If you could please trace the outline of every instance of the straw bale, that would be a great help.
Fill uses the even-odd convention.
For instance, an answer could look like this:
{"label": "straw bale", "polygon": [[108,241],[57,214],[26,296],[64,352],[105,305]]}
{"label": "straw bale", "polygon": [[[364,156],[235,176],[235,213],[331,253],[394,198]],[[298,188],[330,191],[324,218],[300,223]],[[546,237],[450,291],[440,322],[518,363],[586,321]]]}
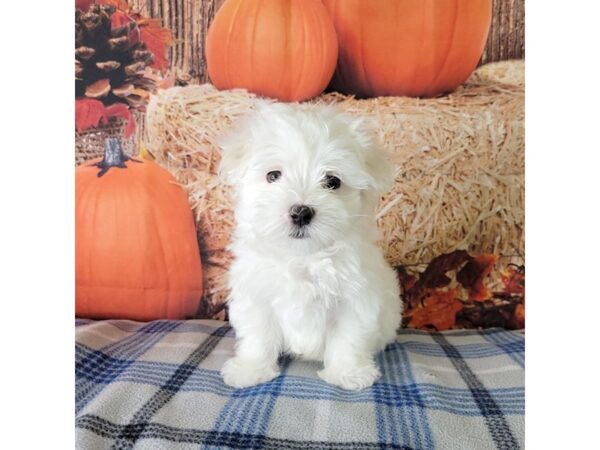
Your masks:
{"label": "straw bale", "polygon": [[[505,61],[480,67],[465,84],[449,95],[433,99],[419,99],[400,97],[383,97],[360,100],[335,93],[327,93],[301,106],[308,108],[321,104],[334,104],[345,113],[371,117],[377,126],[377,138],[398,170],[394,189],[382,199],[378,212],[378,223],[382,233],[386,258],[394,265],[414,265],[426,263],[439,254],[457,249],[465,249],[473,253],[491,252],[523,261],[524,249],[524,90],[523,61]],[[226,248],[233,225],[230,191],[216,176],[220,155],[214,141],[234,120],[252,109],[255,96],[243,90],[219,91],[209,84],[170,88],[153,97],[147,109],[144,142],[159,163],[168,168],[188,191],[198,226],[205,276],[205,303],[201,316],[223,317],[222,304],[227,294],[225,275],[231,257]]]}

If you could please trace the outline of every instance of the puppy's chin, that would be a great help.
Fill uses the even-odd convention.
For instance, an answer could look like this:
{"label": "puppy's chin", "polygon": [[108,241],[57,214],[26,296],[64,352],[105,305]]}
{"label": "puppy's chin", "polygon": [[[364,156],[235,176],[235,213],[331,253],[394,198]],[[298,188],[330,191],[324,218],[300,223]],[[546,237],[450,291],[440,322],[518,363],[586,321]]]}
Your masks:
{"label": "puppy's chin", "polygon": [[336,235],[319,233],[318,229],[310,227],[295,228],[290,231],[286,237],[284,247],[293,253],[300,254],[312,253],[327,249],[336,243],[340,239],[344,238]]}

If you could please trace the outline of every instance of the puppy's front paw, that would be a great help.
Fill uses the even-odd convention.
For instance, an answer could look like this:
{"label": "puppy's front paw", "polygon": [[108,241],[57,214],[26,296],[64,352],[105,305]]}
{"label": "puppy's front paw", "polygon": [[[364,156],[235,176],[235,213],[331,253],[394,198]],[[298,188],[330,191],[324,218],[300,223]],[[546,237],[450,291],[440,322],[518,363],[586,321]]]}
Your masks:
{"label": "puppy's front paw", "polygon": [[358,390],[369,387],[381,376],[379,369],[373,364],[342,369],[330,369],[326,368],[318,372],[318,374],[324,381],[341,387],[348,390]]}
{"label": "puppy's front paw", "polygon": [[233,357],[226,362],[221,370],[221,374],[225,383],[230,386],[236,388],[242,388],[251,386],[268,381],[278,376],[280,372],[276,365],[272,365],[245,360],[237,357]]}

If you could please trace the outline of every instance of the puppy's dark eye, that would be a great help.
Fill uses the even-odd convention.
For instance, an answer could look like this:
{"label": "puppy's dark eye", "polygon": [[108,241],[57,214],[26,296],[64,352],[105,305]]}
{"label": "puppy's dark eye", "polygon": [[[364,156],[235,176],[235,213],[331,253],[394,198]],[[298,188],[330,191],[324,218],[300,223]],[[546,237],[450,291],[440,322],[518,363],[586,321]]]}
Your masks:
{"label": "puppy's dark eye", "polygon": [[281,176],[281,171],[271,171],[267,173],[266,178],[268,182],[268,183],[272,183],[278,180]]}
{"label": "puppy's dark eye", "polygon": [[323,182],[323,187],[327,189],[334,190],[338,189],[341,185],[341,181],[338,177],[331,175],[326,175],[326,176]]}

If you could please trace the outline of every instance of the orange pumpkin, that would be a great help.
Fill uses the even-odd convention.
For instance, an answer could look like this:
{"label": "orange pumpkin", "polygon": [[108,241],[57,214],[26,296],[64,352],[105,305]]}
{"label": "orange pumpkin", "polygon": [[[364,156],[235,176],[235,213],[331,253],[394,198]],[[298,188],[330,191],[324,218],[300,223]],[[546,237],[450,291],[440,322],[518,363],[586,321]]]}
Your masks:
{"label": "orange pumpkin", "polygon": [[448,92],[464,82],[476,67],[485,45],[491,21],[492,0],[379,0],[375,1],[353,0],[322,0],[332,19],[338,36],[339,48],[338,64],[332,83],[334,89],[361,97],[384,96],[418,96],[429,97]]}
{"label": "orange pumpkin", "polygon": [[76,316],[92,318],[120,318],[144,321],[158,319],[182,319],[196,314],[202,294],[202,271],[194,221],[185,192],[169,173],[152,161],[130,159],[124,155],[117,139],[107,139],[104,159],[87,162],[76,168]]}
{"label": "orange pumpkin", "polygon": [[219,89],[244,88],[251,92],[285,101],[300,101],[317,96],[326,88],[335,70],[338,48],[336,34],[332,23],[320,0],[226,0],[215,16],[208,33],[206,43],[206,58],[209,76],[213,84]]}

